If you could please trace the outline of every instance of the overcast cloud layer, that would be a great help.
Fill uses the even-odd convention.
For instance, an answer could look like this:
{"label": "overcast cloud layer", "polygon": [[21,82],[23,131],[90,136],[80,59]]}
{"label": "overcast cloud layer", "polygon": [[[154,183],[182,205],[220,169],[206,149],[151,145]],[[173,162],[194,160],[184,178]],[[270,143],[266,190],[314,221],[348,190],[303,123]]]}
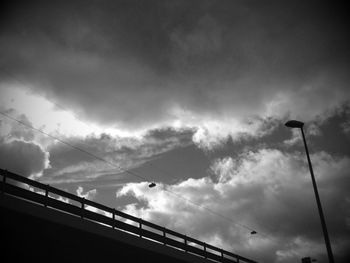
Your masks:
{"label": "overcast cloud layer", "polygon": [[208,127],[208,121],[219,120],[247,130],[242,122],[248,118],[273,116],[282,117],[287,114],[309,120],[343,103],[349,98],[348,78],[348,32],[342,7],[316,2],[298,2],[282,3],[278,1],[265,3],[233,1],[75,1],[59,1],[55,3],[44,1],[35,1],[8,5],[1,36],[1,67],[7,72],[25,81],[33,83],[35,91],[78,112],[85,117],[96,121],[120,126],[126,129],[135,129],[164,124],[173,124],[176,120],[182,124],[197,125],[215,129],[215,123]]}
{"label": "overcast cloud layer", "polygon": [[[324,1],[268,1],[158,0],[74,1],[10,1],[2,3],[0,9],[0,167],[108,205],[261,262],[298,262],[302,257],[309,256],[326,263],[326,255],[303,146],[299,130],[288,130],[283,125],[288,118],[306,122],[305,129],[334,252],[337,262],[348,262],[350,247],[350,198],[349,194],[350,142],[349,35],[347,10],[344,6]],[[150,181],[157,182],[157,187],[151,190],[147,186]],[[249,235],[253,228],[258,235]]]}

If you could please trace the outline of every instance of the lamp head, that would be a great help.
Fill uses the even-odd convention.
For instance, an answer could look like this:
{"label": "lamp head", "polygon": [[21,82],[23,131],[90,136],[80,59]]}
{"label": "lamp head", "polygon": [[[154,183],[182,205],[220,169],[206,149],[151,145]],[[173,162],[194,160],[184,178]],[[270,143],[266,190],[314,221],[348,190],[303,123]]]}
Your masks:
{"label": "lamp head", "polygon": [[153,182],[149,184],[149,188],[152,188],[156,186],[157,185]]}
{"label": "lamp head", "polygon": [[285,124],[286,127],[293,128],[302,128],[304,125],[304,123],[296,120],[289,120],[291,121],[287,121]]}

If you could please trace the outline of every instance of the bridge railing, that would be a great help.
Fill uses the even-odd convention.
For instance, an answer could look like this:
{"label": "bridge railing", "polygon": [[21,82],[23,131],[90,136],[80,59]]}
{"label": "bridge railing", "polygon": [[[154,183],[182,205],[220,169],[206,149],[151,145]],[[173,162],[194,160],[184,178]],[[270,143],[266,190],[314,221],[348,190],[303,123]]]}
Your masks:
{"label": "bridge railing", "polygon": [[2,194],[7,194],[33,202],[40,204],[50,209],[54,209],[80,217],[85,220],[89,220],[106,225],[114,229],[128,232],[131,234],[168,246],[205,258],[218,262],[238,262],[254,263],[257,262],[249,259],[198,240],[158,225],[95,202],[75,195],[45,184],[30,179],[0,168],[0,175],[2,178],[0,190]]}

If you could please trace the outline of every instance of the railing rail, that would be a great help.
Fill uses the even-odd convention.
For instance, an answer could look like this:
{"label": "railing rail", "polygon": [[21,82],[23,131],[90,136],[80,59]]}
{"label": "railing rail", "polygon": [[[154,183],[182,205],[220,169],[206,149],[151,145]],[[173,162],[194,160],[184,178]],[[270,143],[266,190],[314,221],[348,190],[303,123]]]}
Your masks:
{"label": "railing rail", "polygon": [[[255,263],[257,262],[211,245],[150,222],[144,220],[95,202],[75,195],[56,188],[30,179],[0,168],[0,175],[2,178],[0,190],[2,194],[8,194],[41,204],[49,208],[53,208],[86,219],[107,225],[114,229],[125,231],[129,232],[142,238],[146,238],[165,245],[174,247],[198,256],[213,260],[219,262],[238,262]],[[77,202],[78,205],[63,202],[49,195],[51,194]],[[37,192],[18,186],[19,183],[39,189]],[[100,210],[100,213],[86,208],[91,207]],[[145,226],[161,233],[159,234],[143,227]],[[117,216],[125,220],[117,220],[116,217]],[[132,223],[127,223],[128,219]],[[183,242],[178,241],[183,239]]]}

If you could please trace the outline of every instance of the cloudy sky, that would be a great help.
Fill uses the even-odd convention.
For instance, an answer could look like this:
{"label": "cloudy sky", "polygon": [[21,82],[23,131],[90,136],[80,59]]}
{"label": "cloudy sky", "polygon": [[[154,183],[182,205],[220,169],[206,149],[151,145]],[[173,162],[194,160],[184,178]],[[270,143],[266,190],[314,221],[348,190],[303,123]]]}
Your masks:
{"label": "cloudy sky", "polygon": [[[305,122],[305,130],[336,262],[345,262],[350,252],[350,92],[348,12],[345,7],[321,1],[252,1],[136,0],[120,1],[8,1],[1,4],[0,29],[0,167],[102,203],[261,262],[300,262],[302,257],[310,256],[320,262],[328,261],[300,131],[287,129],[284,124],[289,118]],[[148,182],[156,182],[157,188],[148,188]],[[257,231],[258,235],[250,235],[251,230]]]}

